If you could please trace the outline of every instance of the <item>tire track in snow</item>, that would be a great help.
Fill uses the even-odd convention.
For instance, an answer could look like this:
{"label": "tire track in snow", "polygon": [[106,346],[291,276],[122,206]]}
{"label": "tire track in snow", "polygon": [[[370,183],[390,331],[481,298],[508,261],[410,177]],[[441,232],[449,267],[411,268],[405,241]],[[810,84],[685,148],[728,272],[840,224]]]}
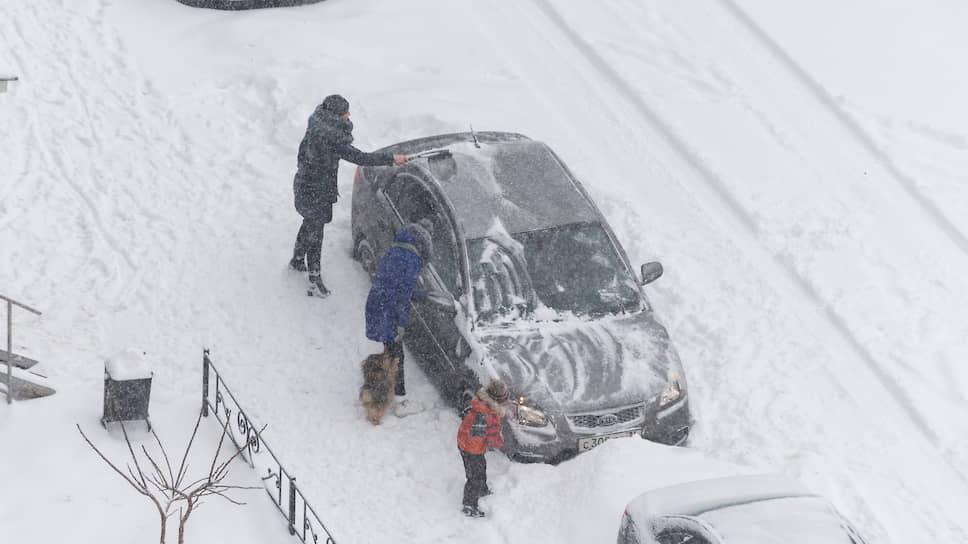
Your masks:
{"label": "tire track in snow", "polygon": [[[745,233],[755,241],[753,248],[758,255],[758,260],[771,262],[781,273],[780,278],[785,280],[808,303],[800,306],[812,306],[819,330],[843,343],[846,350],[853,353],[864,363],[863,367],[872,373],[884,392],[891,397],[899,410],[906,416],[914,431],[922,434],[936,450],[937,456],[962,484],[968,484],[968,478],[952,457],[953,452],[943,445],[939,436],[905,391],[890,377],[875,357],[849,329],[846,322],[810,283],[797,272],[794,263],[769,251],[758,238],[759,231],[753,218],[727,188],[725,180],[705,164],[699,153],[691,148],[675,131],[617,71],[589,45],[578,34],[546,0],[532,0],[537,8],[584,58],[590,66],[640,114],[672,147],[675,152],[697,175],[727,209],[729,218],[735,221]],[[567,67],[575,72],[577,80],[584,82],[582,92],[595,87],[597,82],[578,66],[572,65]],[[853,398],[831,369],[823,367],[831,385]],[[615,123],[634,135],[633,119],[617,119]],[[935,519],[940,525],[945,526],[955,534],[963,534],[961,529],[942,519]],[[600,101],[589,103],[608,103],[603,99],[615,93],[602,93]],[[539,40],[548,42],[547,36],[539,36]],[[541,35],[540,29],[536,28],[534,34]]]}
{"label": "tire track in snow", "polygon": [[[685,162],[725,205],[732,217],[758,245],[762,244],[759,239],[759,229],[754,219],[745,208],[733,195],[722,178],[708,167],[697,152],[644,100],[639,92],[626,82],[616,70],[577,34],[547,0],[531,0],[535,4],[599,73],[632,105],[641,116],[661,133],[672,147]],[[775,266],[780,269],[801,296],[809,301],[809,305],[818,309],[834,330],[850,347],[852,352],[867,365],[884,387],[895,399],[923,435],[935,445],[940,447],[940,438],[907,395],[884,370],[874,357],[850,330],[844,320],[796,270],[792,263],[766,250]]]}
{"label": "tire track in snow", "polygon": [[[53,35],[53,40],[37,40],[36,57],[57,60],[44,66],[20,61],[30,77],[23,78],[40,102],[28,109],[27,152],[39,167],[31,168],[32,190],[57,196],[42,199],[53,213],[78,213],[77,228],[63,233],[80,237],[86,252],[76,276],[81,284],[70,288],[93,292],[114,311],[130,305],[139,289],[153,287],[154,275],[146,274],[170,259],[174,247],[190,239],[190,234],[176,230],[182,220],[194,225],[203,219],[210,195],[192,181],[191,166],[197,162],[180,127],[140,121],[169,120],[165,104],[132,66],[116,32],[105,21],[110,1],[102,0],[77,13],[77,6],[61,1],[56,9],[46,2],[27,3],[13,17],[18,38],[25,44],[31,35]],[[164,207],[172,199],[166,195],[175,193],[185,202],[204,203],[172,212]],[[64,192],[55,187],[68,187],[81,208],[63,204]],[[171,155],[173,151],[186,160],[160,163],[155,156]],[[141,303],[153,304],[153,297],[140,297]],[[49,278],[37,277],[34,282],[49,282]],[[88,30],[75,32],[77,24]],[[97,249],[103,244],[109,251]]]}
{"label": "tire track in snow", "polygon": [[[64,157],[52,149],[48,141],[57,141],[59,137],[66,137],[66,134],[57,134],[35,140],[45,164],[54,165],[60,174],[59,178],[67,183],[82,202],[93,222],[99,236],[132,270],[136,267],[130,255],[105,225],[105,221],[87,190],[76,180],[77,176],[68,163],[72,157]],[[83,113],[84,118],[92,118],[91,111],[85,91],[85,87],[75,73],[68,59],[73,59],[68,51],[59,56],[62,69],[59,73],[68,76],[70,85],[76,92],[63,93],[71,98],[73,105]],[[39,3],[30,3],[33,19],[38,21],[42,20]],[[70,34],[64,27],[56,27],[55,31],[65,39],[60,43],[71,43]],[[97,140],[90,125],[81,125],[87,134],[85,140],[92,141]],[[37,119],[37,112],[32,112],[31,123],[32,127],[43,126]],[[82,141],[80,135],[70,135]],[[26,39],[27,35],[21,36]]]}
{"label": "tire track in snow", "polygon": [[719,0],[720,4],[753,35],[756,40],[782,63],[833,117],[837,119],[866,151],[892,176],[904,193],[908,195],[931,222],[935,224],[955,246],[968,255],[968,236],[949,220],[946,214],[929,198],[920,191],[913,177],[901,171],[895,163],[880,147],[869,133],[845,111],[838,106],[833,96],[794,59],[757,23],[733,0]]}
{"label": "tire track in snow", "polygon": [[[726,187],[724,180],[704,163],[699,153],[692,149],[672,128],[624,79],[565,22],[560,14],[545,0],[532,0],[536,8],[562,33],[601,78],[588,77],[579,67],[572,65],[567,67],[575,72],[576,79],[584,82],[582,90],[570,89],[571,93],[602,93],[599,99],[617,93],[630,103],[637,113],[667,141],[674,151],[728,210],[727,217],[734,221],[738,227],[756,242],[754,259],[771,263],[780,273],[780,277],[807,303],[800,306],[812,307],[818,329],[845,346],[845,350],[854,353],[881,386],[882,391],[892,398],[896,407],[908,420],[915,432],[920,433],[935,447],[941,460],[963,484],[968,484],[968,478],[956,466],[941,443],[941,439],[914,405],[910,398],[885,371],[876,359],[849,329],[845,321],[796,270],[793,263],[769,251],[758,238],[758,229],[752,217]],[[823,368],[831,385],[843,392],[849,393],[831,369]],[[634,134],[633,121],[625,118],[612,118],[613,124],[625,128],[628,133]],[[612,92],[600,88],[596,79],[603,80]],[[549,43],[548,39],[539,32],[533,32],[537,39]],[[603,103],[602,99],[586,103]],[[522,78],[525,85],[535,86]],[[508,62],[517,63],[512,57]]]}

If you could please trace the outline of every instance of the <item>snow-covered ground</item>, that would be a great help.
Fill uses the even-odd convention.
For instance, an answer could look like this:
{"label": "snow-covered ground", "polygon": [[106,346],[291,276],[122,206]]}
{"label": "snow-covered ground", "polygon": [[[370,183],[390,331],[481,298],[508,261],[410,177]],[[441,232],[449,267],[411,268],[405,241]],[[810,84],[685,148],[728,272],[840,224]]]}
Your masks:
{"label": "snow-covered ground", "polygon": [[[968,73],[961,69],[968,10],[956,0],[777,3],[764,0],[657,1],[333,0],[302,8],[233,13],[198,10],[163,0],[37,0],[0,4],[0,70],[21,77],[0,100],[0,293],[42,310],[43,317],[14,311],[14,350],[37,359],[58,394],[0,409],[0,541],[146,542],[156,538],[156,512],[92,453],[73,426],[76,422],[116,461],[125,458],[120,434],[99,427],[104,359],[125,348],[142,349],[153,367],[152,422],[172,450],[183,448],[199,405],[201,350],[207,348],[251,417],[269,426],[265,435],[339,542],[584,542],[613,540],[624,503],[647,488],[700,477],[769,470],[793,476],[832,501],[871,542],[967,542],[968,534],[968,192],[963,181],[968,161]],[[458,513],[463,476],[454,438],[458,421],[411,361],[407,373],[411,394],[431,406],[425,413],[371,427],[356,402],[361,357],[379,348],[361,334],[367,277],[349,257],[350,164],[341,168],[341,200],[325,236],[323,274],[336,294],[322,302],[303,296],[301,279],[284,268],[300,220],[292,208],[291,179],[307,116],[323,97],[335,91],[349,97],[358,147],[370,149],[413,137],[468,129],[517,131],[549,143],[583,180],[636,264],[659,258],[667,274],[647,289],[684,362],[697,423],[688,450],[617,439],[560,466],[514,464],[490,453],[488,473],[496,493],[482,502],[490,517],[471,521]],[[211,500],[189,523],[188,541],[289,542],[284,523],[262,491],[244,491],[245,508]],[[256,474],[237,462],[230,475],[238,485],[261,485]],[[212,450],[220,429],[209,420],[203,442]]]}

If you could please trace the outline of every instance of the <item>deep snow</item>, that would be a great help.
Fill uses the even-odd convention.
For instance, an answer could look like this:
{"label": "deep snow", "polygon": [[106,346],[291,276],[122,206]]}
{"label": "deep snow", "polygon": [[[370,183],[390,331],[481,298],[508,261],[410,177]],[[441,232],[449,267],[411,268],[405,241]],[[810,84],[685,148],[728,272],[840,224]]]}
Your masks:
{"label": "deep snow", "polygon": [[[955,0],[785,4],[754,0],[697,3],[425,0],[331,0],[303,8],[231,13],[197,10],[163,0],[38,0],[0,5],[0,70],[21,77],[0,100],[0,146],[6,158],[0,181],[0,292],[44,311],[43,317],[14,312],[14,350],[38,359],[57,395],[0,408],[0,533],[19,542],[144,542],[156,539],[155,512],[89,451],[74,427],[75,421],[115,459],[124,459],[123,441],[99,426],[104,361],[125,348],[143,350],[153,371],[152,422],[173,450],[184,446],[199,405],[201,351],[206,346],[249,413],[259,424],[339,542],[578,542],[612,540],[625,502],[652,486],[736,472],[781,471],[827,497],[873,542],[968,542],[968,386],[968,275],[966,72],[958,69],[968,14]],[[636,440],[615,440],[558,467],[514,464],[494,453],[488,459],[495,495],[483,501],[490,518],[469,521],[459,514],[462,472],[454,438],[458,421],[410,361],[407,373],[411,395],[431,407],[424,413],[371,428],[356,403],[360,359],[378,348],[361,334],[367,277],[349,257],[349,206],[353,169],[342,165],[341,194],[324,246],[323,276],[336,293],[321,303],[303,296],[301,279],[284,268],[299,221],[290,201],[296,148],[312,108],[331,91],[349,97],[358,147],[368,149],[434,133],[474,129],[518,131],[550,144],[584,182],[636,264],[659,258],[667,274],[645,290],[680,350],[697,422],[689,449],[673,449]],[[285,526],[262,491],[243,492],[244,510],[212,500],[189,524],[189,541],[286,542]],[[256,474],[240,462],[231,468],[234,482],[260,486]],[[207,445],[213,449],[219,428],[207,422]]]}

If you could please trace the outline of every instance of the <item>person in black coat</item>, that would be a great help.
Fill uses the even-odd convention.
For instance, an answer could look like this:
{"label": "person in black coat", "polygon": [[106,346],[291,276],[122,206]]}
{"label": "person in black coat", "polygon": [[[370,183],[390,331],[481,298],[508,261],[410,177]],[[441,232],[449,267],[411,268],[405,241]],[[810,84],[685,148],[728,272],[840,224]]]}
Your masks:
{"label": "person in black coat", "polygon": [[339,197],[337,182],[338,162],[342,159],[362,166],[399,165],[407,162],[407,156],[382,152],[366,153],[354,147],[348,101],[340,95],[329,95],[315,110],[308,120],[306,133],[299,147],[297,172],[293,182],[294,204],[303,221],[296,238],[294,253],[289,265],[292,269],[309,272],[309,295],[324,296],[329,293],[320,278],[320,265],[324,226],[332,220],[332,206]]}

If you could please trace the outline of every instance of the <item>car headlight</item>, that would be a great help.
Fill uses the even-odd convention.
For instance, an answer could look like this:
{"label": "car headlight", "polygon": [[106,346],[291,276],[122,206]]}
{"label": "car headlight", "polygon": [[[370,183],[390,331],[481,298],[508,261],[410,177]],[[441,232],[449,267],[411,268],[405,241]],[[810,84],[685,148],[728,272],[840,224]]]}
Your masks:
{"label": "car headlight", "polygon": [[680,378],[678,372],[674,371],[670,371],[668,375],[669,382],[661,394],[659,400],[659,407],[662,408],[679,400],[682,396],[682,388]]}
{"label": "car headlight", "polygon": [[519,424],[537,427],[542,427],[548,425],[548,418],[542,411],[536,408],[528,406],[524,404],[524,397],[520,397],[516,406],[516,419]]}

